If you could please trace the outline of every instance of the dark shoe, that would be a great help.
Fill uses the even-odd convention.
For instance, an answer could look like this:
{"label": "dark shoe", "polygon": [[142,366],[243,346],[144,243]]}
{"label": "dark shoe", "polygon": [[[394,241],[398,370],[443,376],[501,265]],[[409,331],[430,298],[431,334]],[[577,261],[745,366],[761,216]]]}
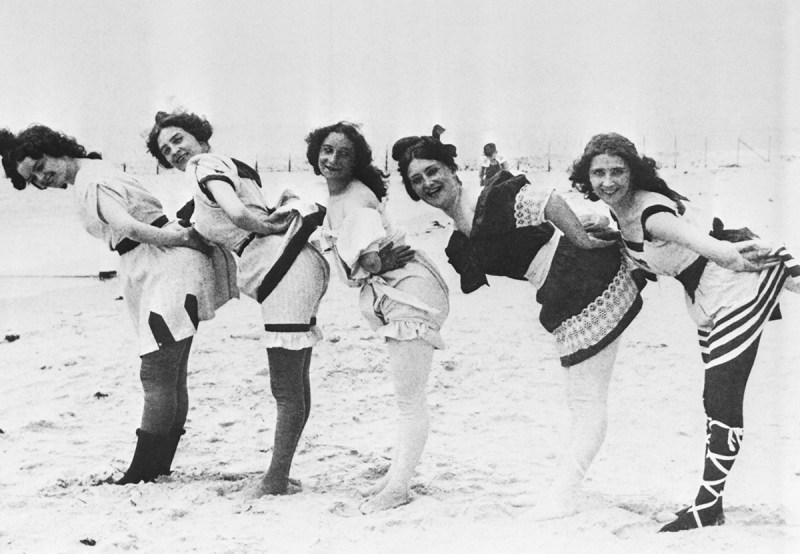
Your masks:
{"label": "dark shoe", "polygon": [[159,460],[159,471],[158,475],[171,475],[171,467],[179,442],[186,431],[183,429],[171,431],[164,440],[163,447],[160,453]]}
{"label": "dark shoe", "polygon": [[161,467],[159,455],[163,450],[165,441],[167,437],[156,435],[137,429],[136,433],[138,438],[136,447],[131,464],[121,479],[115,482],[116,485],[122,485],[133,484],[143,482],[152,482],[160,475],[159,471]]}
{"label": "dark shoe", "polygon": [[676,513],[677,519],[667,524],[660,529],[659,532],[675,532],[695,529],[699,527],[721,526],[725,524],[725,518],[721,500],[718,506],[714,506],[701,510],[697,511],[700,521],[700,526],[693,512],[690,512],[691,507],[688,507]]}

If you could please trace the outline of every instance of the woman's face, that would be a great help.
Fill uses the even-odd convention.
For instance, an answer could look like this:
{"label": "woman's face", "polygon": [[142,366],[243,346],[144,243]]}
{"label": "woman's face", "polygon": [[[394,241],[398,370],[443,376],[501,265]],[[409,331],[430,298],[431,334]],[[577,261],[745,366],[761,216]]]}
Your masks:
{"label": "woman's face", "polygon": [[630,167],[624,159],[616,155],[604,154],[599,154],[592,159],[589,170],[589,176],[593,191],[603,201],[611,206],[618,204],[631,190],[631,174]]}
{"label": "woman's face", "polygon": [[17,164],[17,171],[29,184],[41,190],[49,188],[59,188],[63,189],[74,182],[77,171],[77,164],[73,158],[65,156],[56,158],[44,155],[38,159],[27,157]]}
{"label": "woman's face", "polygon": [[193,156],[209,151],[209,146],[207,142],[200,142],[190,133],[179,127],[165,127],[160,132],[158,136],[158,146],[161,153],[168,162],[175,168],[181,171],[185,171],[187,163]]}
{"label": "woman's face", "polygon": [[409,164],[407,172],[411,187],[421,200],[434,207],[446,211],[454,206],[460,194],[461,183],[454,171],[443,163],[437,160],[418,159],[414,158]]}
{"label": "woman's face", "polygon": [[328,182],[339,183],[349,183],[352,177],[355,166],[356,153],[354,143],[345,135],[338,132],[331,132],[324,140],[321,145],[318,160],[318,166],[321,174]]}

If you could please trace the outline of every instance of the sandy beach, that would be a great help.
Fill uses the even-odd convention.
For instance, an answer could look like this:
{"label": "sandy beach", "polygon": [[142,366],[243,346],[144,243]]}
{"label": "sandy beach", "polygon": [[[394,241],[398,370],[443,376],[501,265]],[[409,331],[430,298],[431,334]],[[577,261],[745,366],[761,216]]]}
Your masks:
{"label": "sandy beach", "polygon": [[[490,277],[491,286],[464,296],[443,251],[453,227],[444,215],[409,199],[394,173],[388,208],[395,221],[407,230],[414,246],[428,252],[446,276],[451,291],[451,314],[442,332],[449,349],[436,352],[430,381],[431,433],[413,485],[412,502],[400,508],[367,516],[359,514],[360,493],[387,471],[396,414],[384,345],[370,330],[357,309],[357,293],[333,277],[318,317],[326,339],[315,348],[311,371],[313,409],[291,472],[304,485],[301,494],[251,499],[248,493],[268,465],[273,438],[274,412],[257,303],[247,298],[231,302],[200,328],[190,361],[188,429],[176,456],[173,474],[154,483],[119,487],[96,483],[125,470],[132,454],[142,401],[136,341],[116,280],[100,282],[90,277],[43,279],[41,275],[91,275],[115,268],[115,256],[80,228],[69,191],[14,191],[6,181],[0,193],[3,209],[0,281],[0,335],[19,335],[19,340],[0,342],[0,551],[9,553],[90,552],[338,553],[445,552],[578,552],[785,553],[800,548],[800,340],[800,298],[787,292],[782,299],[783,320],[767,326],[745,400],[745,441],[725,491],[726,526],[672,534],[656,534],[662,522],[692,499],[700,480],[705,434],[701,394],[703,378],[695,332],[678,283],[664,278],[644,289],[645,308],[624,336],[611,385],[608,437],[586,479],[579,515],[546,522],[526,521],[526,510],[538,501],[550,482],[567,429],[562,372],[552,338],[539,326],[535,291],[526,283]],[[735,167],[663,169],[666,182],[733,227],[745,225],[800,252],[800,235],[790,209],[800,205],[800,191],[789,189],[800,177],[800,159],[778,159]],[[310,172],[262,174],[267,195],[272,198],[290,187],[309,199],[325,200],[324,184]],[[555,185],[577,210],[603,210],[571,192],[564,169],[530,172],[533,182]],[[142,176],[171,210],[180,205],[185,192],[176,175]],[[477,187],[477,174],[465,172],[465,186]]]}

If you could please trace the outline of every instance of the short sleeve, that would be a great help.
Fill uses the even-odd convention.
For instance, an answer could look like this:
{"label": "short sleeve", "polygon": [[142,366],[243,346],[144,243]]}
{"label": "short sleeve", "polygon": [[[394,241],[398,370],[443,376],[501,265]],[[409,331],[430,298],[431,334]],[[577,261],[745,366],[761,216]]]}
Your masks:
{"label": "short sleeve", "polygon": [[103,215],[100,208],[100,196],[105,197],[117,203],[127,210],[129,200],[124,185],[114,180],[103,179],[91,183],[95,190],[96,200],[94,204],[96,207],[97,215],[102,222],[107,224],[107,220]]}
{"label": "short sleeve", "polygon": [[647,231],[646,222],[649,217],[658,213],[668,213],[676,217],[677,217],[677,213],[673,208],[660,204],[654,204],[656,205],[651,205],[644,209],[641,215],[641,223],[644,241],[652,241],[652,235]]}
{"label": "short sleeve", "polygon": [[360,207],[352,209],[344,220],[337,232],[336,244],[339,255],[348,267],[353,268],[361,255],[366,252],[378,250],[378,242],[386,236],[381,215],[379,211],[373,208]]}
{"label": "short sleeve", "polygon": [[238,191],[241,182],[238,174],[238,170],[232,160],[214,154],[206,153],[194,157],[189,161],[189,165],[193,173],[195,182],[203,193],[210,201],[215,202],[213,196],[208,189],[207,184],[211,181],[216,180],[228,183],[233,189]]}
{"label": "short sleeve", "polygon": [[519,191],[516,196],[514,210],[516,223],[516,227],[536,226],[546,222],[544,212],[548,201],[554,189],[550,187],[536,186],[530,183],[526,183]]}

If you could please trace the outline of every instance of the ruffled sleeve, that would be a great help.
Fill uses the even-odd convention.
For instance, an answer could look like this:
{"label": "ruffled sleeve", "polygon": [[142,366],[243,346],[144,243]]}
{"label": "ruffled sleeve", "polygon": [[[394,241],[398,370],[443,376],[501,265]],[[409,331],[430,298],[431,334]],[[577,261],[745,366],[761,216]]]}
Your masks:
{"label": "ruffled sleeve", "polygon": [[380,212],[373,208],[360,207],[351,209],[337,232],[336,244],[339,255],[344,263],[354,271],[359,257],[365,253],[379,251],[379,241],[387,236]]}
{"label": "ruffled sleeve", "polygon": [[188,167],[187,172],[191,171],[200,190],[211,202],[215,202],[213,196],[208,189],[207,184],[211,181],[216,180],[228,183],[234,190],[238,192],[241,182],[236,166],[233,161],[229,158],[210,153],[205,153],[193,157],[188,163]]}
{"label": "ruffled sleeve", "polygon": [[554,189],[549,187],[527,183],[519,191],[516,196],[514,209],[516,224],[517,227],[535,226],[540,225],[545,222],[545,207]]}

